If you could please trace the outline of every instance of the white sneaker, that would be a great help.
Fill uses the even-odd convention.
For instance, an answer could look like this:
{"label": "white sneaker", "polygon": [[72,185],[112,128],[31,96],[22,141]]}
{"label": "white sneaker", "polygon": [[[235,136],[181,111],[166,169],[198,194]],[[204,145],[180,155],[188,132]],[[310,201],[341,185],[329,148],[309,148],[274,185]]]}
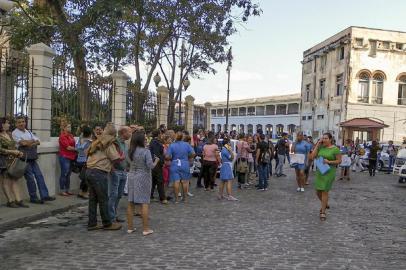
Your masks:
{"label": "white sneaker", "polygon": [[189,197],[193,197],[194,195],[192,193],[188,192],[187,194]]}
{"label": "white sneaker", "polygon": [[182,195],[179,191],[178,196],[178,197],[182,197]]}
{"label": "white sneaker", "polygon": [[230,201],[238,201],[238,199],[230,195],[230,196],[227,197],[227,200]]}
{"label": "white sneaker", "polygon": [[301,191],[301,188],[299,186],[296,191],[299,192]]}
{"label": "white sneaker", "polygon": [[300,192],[304,192],[305,191],[304,188],[300,188]]}

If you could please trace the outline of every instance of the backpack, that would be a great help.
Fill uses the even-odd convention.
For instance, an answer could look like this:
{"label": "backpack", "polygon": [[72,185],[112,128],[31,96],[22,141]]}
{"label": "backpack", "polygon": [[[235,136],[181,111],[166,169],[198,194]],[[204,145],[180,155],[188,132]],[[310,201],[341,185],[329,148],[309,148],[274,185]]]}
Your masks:
{"label": "backpack", "polygon": [[269,148],[267,147],[268,148],[261,147],[260,154],[260,159],[261,163],[265,163],[267,164],[271,162],[271,157],[269,152]]}

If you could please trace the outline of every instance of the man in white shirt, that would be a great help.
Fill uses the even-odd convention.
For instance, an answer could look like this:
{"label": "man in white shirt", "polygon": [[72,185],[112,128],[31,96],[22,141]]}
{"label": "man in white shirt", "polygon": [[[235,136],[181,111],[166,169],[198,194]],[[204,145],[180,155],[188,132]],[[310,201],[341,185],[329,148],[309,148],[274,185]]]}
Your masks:
{"label": "man in white shirt", "polygon": [[[52,201],[56,198],[50,196],[42,173],[36,161],[37,157],[37,151],[36,147],[40,144],[40,140],[31,132],[26,129],[26,121],[24,116],[20,116],[16,118],[16,129],[12,133],[13,138],[17,144],[17,148],[24,153],[27,158],[27,167],[24,175],[27,182],[27,187],[29,194],[31,203],[37,203],[41,204],[45,201]],[[38,199],[37,192],[37,185],[40,195],[40,199]]]}

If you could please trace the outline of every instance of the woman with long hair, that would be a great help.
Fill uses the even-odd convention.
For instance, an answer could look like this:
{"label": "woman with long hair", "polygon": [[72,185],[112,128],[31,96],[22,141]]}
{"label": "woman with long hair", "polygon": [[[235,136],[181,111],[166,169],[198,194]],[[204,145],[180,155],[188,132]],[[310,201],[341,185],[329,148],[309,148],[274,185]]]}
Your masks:
{"label": "woman with long hair", "polygon": [[0,182],[3,190],[7,199],[7,207],[13,208],[17,208],[21,207],[28,208],[28,206],[24,204],[21,198],[21,193],[18,184],[18,179],[12,178],[8,175],[7,170],[8,166],[12,163],[15,158],[21,158],[24,154],[20,151],[16,150],[16,143],[10,135],[10,125],[9,121],[5,118],[0,118]]}
{"label": "woman with long hair", "polygon": [[318,198],[321,201],[320,218],[322,221],[326,220],[326,214],[325,210],[329,208],[328,203],[328,196],[331,189],[336,176],[336,168],[341,162],[341,154],[339,148],[333,144],[333,136],[329,133],[324,133],[321,140],[319,140],[315,146],[313,151],[310,156],[310,159],[321,159],[316,161],[316,168],[319,162],[321,162],[328,165],[329,167],[323,174],[320,167],[317,168],[315,175],[315,186]]}
{"label": "woman with long hair", "polygon": [[292,152],[295,154],[303,155],[304,157],[303,164],[295,164],[294,169],[295,167],[296,179],[298,187],[297,188],[297,192],[304,192],[305,180],[305,170],[309,153],[311,149],[311,145],[306,141],[304,140],[304,136],[303,132],[299,132],[297,135],[296,141],[293,143],[292,148]]}
{"label": "woman with long hair", "polygon": [[166,154],[166,159],[171,160],[170,173],[170,180],[173,184],[175,193],[175,203],[179,203],[179,196],[178,198],[180,184],[182,185],[183,193],[183,199],[186,203],[187,198],[187,194],[189,190],[189,179],[191,178],[189,160],[194,157],[194,151],[190,144],[183,141],[183,133],[179,131],[176,134],[175,141],[170,145]]}
{"label": "woman with long hair", "polygon": [[127,232],[130,233],[134,232],[133,219],[135,204],[141,204],[141,212],[143,227],[143,235],[145,236],[154,233],[149,227],[148,221],[149,217],[149,207],[152,183],[151,170],[159,163],[159,159],[157,156],[153,162],[151,152],[145,148],[145,133],[140,131],[132,133],[132,135],[129,152],[128,156],[130,160],[130,170],[128,176],[128,198],[127,217],[128,227]]}
{"label": "woman with long hair", "polygon": [[217,164],[219,160],[219,153],[218,146],[215,142],[215,136],[210,136],[208,139],[207,143],[203,148],[203,161],[202,166],[204,181],[205,190],[208,191],[209,189],[213,191],[214,189],[215,179],[217,167]]}

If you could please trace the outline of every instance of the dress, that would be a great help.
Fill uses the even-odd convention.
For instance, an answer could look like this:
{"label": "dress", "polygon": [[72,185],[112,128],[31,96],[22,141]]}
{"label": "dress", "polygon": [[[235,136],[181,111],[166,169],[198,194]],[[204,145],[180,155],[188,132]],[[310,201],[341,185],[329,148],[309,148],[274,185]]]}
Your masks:
{"label": "dress", "polygon": [[221,159],[222,165],[220,169],[220,179],[223,181],[228,181],[234,179],[234,177],[232,167],[232,156],[230,152],[224,146],[221,151]]}
{"label": "dress", "polygon": [[298,164],[293,167],[297,170],[305,170],[307,162],[308,155],[311,149],[311,145],[307,142],[303,140],[299,142],[295,142],[295,154],[301,154],[305,155],[305,157],[304,164]]}
{"label": "dress", "polygon": [[[0,170],[0,174],[2,174],[6,172],[6,168],[12,163],[15,157],[12,155],[6,153],[7,150],[16,150],[16,144],[14,140],[8,136],[7,137],[9,138],[4,137],[0,134],[0,153],[2,161],[0,165],[1,165]],[[12,179],[15,180],[19,180],[17,179]]]}
{"label": "dress", "polygon": [[148,149],[144,148],[137,147],[133,155],[133,159],[130,163],[130,170],[128,174],[128,201],[131,202],[141,204],[149,204],[150,200],[152,183],[151,169],[153,168],[153,163],[150,151]]}
{"label": "dress", "polygon": [[[335,180],[336,174],[336,167],[332,165],[328,165],[330,166],[330,168],[326,174],[322,175],[318,169],[316,170],[315,177],[315,186],[316,190],[323,191],[329,191],[332,187],[333,181]],[[331,161],[332,160],[336,160],[336,155],[340,155],[340,151],[338,147],[334,146],[330,148],[322,147],[321,147],[318,152],[318,156],[316,157],[323,157],[323,158]]]}
{"label": "dress", "polygon": [[191,177],[189,159],[190,155],[194,154],[194,151],[190,144],[182,141],[176,141],[170,145],[167,152],[167,156],[171,157],[170,176],[170,182],[175,182],[181,180],[189,180]]}

